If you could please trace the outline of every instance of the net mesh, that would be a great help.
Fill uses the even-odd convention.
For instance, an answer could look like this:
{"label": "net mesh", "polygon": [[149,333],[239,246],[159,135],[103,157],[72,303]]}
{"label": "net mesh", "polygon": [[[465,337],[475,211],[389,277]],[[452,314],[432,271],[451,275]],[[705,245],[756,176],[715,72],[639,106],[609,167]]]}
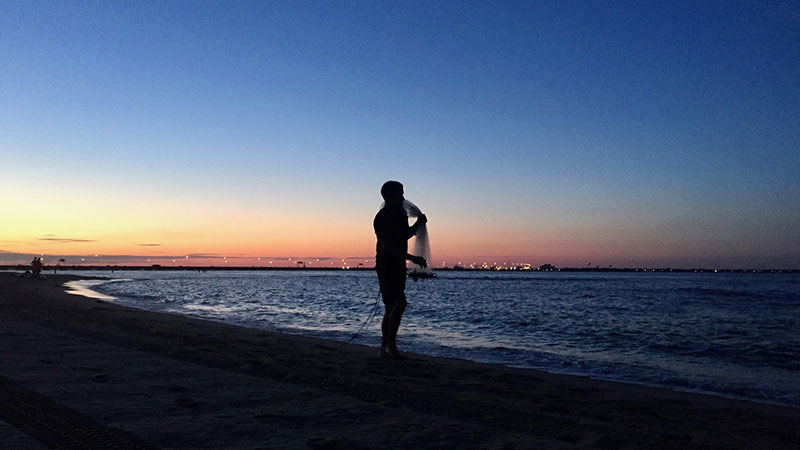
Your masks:
{"label": "net mesh", "polygon": [[[427,267],[423,268],[416,264],[410,263],[410,272],[413,274],[428,275],[432,275],[430,244],[427,224],[421,224],[418,228],[415,238],[412,254],[423,257],[428,263]],[[418,218],[422,213],[418,207],[408,200],[404,200],[403,207],[410,218]]]}

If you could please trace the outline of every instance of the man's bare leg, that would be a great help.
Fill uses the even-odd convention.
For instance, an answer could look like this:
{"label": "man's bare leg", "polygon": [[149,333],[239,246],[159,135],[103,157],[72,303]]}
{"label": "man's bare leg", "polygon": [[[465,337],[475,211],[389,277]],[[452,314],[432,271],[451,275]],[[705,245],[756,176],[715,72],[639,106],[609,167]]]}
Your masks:
{"label": "man's bare leg", "polygon": [[389,339],[386,344],[393,357],[398,358],[402,357],[399,352],[396,341],[399,328],[407,303],[404,298],[401,300],[396,302],[389,314],[389,324],[390,330]]}
{"label": "man's bare leg", "polygon": [[396,338],[401,320],[406,306],[405,299],[392,304],[391,308],[387,306],[385,312],[382,322],[382,338],[380,356],[385,357],[398,359],[403,357],[399,353],[396,343]]}
{"label": "man's bare leg", "polygon": [[390,310],[389,306],[385,306],[385,312],[381,324],[382,334],[380,354],[381,357],[388,357],[387,348],[392,329],[391,324],[390,314],[391,310]]}
{"label": "man's bare leg", "polygon": [[396,339],[401,321],[407,304],[405,300],[397,302],[391,312],[390,318],[391,330],[391,339],[389,345],[396,349]]}

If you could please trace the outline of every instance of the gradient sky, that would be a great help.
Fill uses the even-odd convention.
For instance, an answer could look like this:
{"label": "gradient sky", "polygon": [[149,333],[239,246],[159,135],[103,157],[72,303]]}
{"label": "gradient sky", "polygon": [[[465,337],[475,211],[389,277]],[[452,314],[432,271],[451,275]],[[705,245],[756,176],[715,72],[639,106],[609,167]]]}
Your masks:
{"label": "gradient sky", "polygon": [[32,254],[60,255],[75,263],[81,256],[100,263],[176,257],[250,264],[254,258],[321,258],[321,262],[374,257],[373,217],[380,204],[379,185],[391,178],[405,183],[406,196],[428,214],[434,262],[526,262],[534,264],[687,267],[800,268],[800,6],[794,2],[620,2],[610,8],[605,2],[276,2],[74,2],[0,1],[0,262],[28,262]]}

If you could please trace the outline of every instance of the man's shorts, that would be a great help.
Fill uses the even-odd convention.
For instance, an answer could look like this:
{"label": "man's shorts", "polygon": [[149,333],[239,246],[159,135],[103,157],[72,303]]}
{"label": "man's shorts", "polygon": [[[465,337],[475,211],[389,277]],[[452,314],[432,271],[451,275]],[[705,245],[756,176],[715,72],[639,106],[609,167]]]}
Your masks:
{"label": "man's shorts", "polygon": [[382,299],[385,305],[389,307],[400,301],[405,302],[406,300],[404,292],[406,280],[406,272],[405,265],[398,267],[376,267]]}

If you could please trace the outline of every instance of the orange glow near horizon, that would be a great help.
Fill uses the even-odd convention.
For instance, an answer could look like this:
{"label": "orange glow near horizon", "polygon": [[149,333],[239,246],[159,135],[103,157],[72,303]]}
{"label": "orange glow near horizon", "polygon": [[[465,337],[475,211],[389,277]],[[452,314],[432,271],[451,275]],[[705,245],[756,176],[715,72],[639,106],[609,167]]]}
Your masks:
{"label": "orange glow near horizon", "polygon": [[[7,185],[0,197],[7,211],[0,229],[0,264],[27,264],[34,254],[66,259],[65,264],[186,265],[270,266],[294,266],[299,258],[310,267],[335,267],[344,260],[350,266],[373,264],[375,240],[371,223],[377,208],[368,202],[358,202],[360,207],[323,202],[294,204],[287,199],[268,198],[256,204],[204,198],[162,197],[152,199],[144,195],[36,186],[14,194]],[[536,266],[547,263],[559,266],[670,267],[769,267],[769,261],[751,265],[744,259],[736,259],[694,229],[673,224],[639,223],[620,229],[612,222],[590,226],[572,225],[566,220],[525,218],[439,216],[436,209],[428,213],[434,267],[477,264],[503,264],[522,263]],[[742,241],[737,250],[746,256],[769,250],[770,242],[763,242],[756,236]]]}

